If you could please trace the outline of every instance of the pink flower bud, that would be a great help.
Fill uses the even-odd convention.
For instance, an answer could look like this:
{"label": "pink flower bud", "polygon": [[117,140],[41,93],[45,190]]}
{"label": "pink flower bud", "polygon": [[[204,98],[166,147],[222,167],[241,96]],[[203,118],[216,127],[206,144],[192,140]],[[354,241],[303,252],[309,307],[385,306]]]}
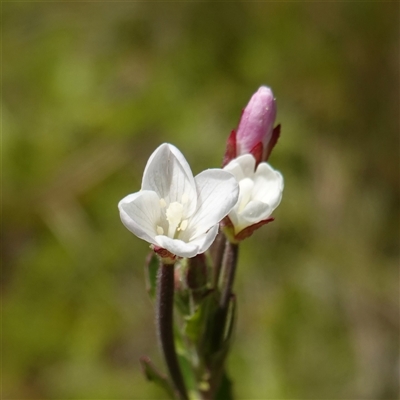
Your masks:
{"label": "pink flower bud", "polygon": [[276,114],[276,103],[271,89],[265,86],[261,86],[258,90],[252,97],[244,110],[240,120],[236,135],[237,155],[238,156],[249,153],[260,143],[262,144],[262,152],[265,157],[267,147],[272,138],[273,130]]}
{"label": "pink flower bud", "polygon": [[256,161],[256,166],[263,161],[267,161],[271,152],[279,139],[280,133],[280,125],[273,127],[276,115],[276,103],[271,89],[262,85],[252,97],[242,114],[237,131],[233,130],[228,138],[223,161],[223,168],[232,160],[242,155],[248,154],[252,154]]}

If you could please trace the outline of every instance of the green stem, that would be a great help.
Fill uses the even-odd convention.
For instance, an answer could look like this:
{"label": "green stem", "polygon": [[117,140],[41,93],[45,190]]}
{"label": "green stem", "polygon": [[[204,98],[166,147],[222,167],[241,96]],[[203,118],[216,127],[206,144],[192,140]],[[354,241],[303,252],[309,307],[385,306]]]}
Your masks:
{"label": "green stem", "polygon": [[173,331],[173,310],[174,288],[174,265],[161,262],[158,274],[157,307],[157,315],[156,319],[157,331],[163,354],[166,362],[170,377],[178,394],[178,398],[181,400],[188,400],[188,396],[183,378],[178,361],[175,346]]}

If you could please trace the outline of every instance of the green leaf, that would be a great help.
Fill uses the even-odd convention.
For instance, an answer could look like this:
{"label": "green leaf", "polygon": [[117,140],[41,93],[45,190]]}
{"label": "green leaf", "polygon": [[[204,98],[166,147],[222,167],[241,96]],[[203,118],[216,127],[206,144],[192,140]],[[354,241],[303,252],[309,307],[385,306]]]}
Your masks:
{"label": "green leaf", "polygon": [[187,357],[183,354],[178,352],[178,359],[179,363],[185,383],[190,398],[197,398],[198,389],[197,385],[197,381],[191,363]]}
{"label": "green leaf", "polygon": [[180,289],[182,290],[177,290],[175,291],[174,302],[176,309],[181,315],[185,317],[191,314],[190,300],[189,291],[185,290]]}
{"label": "green leaf", "polygon": [[207,325],[210,319],[217,304],[215,300],[213,291],[211,291],[205,296],[204,296],[200,304],[196,309],[194,313],[190,316],[186,317],[186,324],[184,330],[185,335],[197,345],[200,343],[206,331]]}
{"label": "green leaf", "polygon": [[148,357],[142,357],[139,359],[142,369],[142,370],[148,380],[154,382],[160,387],[164,389],[167,394],[169,398],[174,399],[174,391],[171,385],[166,377],[158,371],[154,365]]}
{"label": "green leaf", "polygon": [[202,308],[198,307],[194,314],[193,314],[185,319],[186,323],[184,329],[184,333],[188,338],[194,342],[197,342],[198,337],[200,332],[202,328],[202,323],[201,325],[202,320],[201,316],[202,312]]}

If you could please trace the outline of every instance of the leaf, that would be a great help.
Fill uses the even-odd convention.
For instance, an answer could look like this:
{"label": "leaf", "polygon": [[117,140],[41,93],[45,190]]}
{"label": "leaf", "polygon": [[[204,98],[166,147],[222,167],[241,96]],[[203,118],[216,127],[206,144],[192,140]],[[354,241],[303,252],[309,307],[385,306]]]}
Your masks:
{"label": "leaf", "polygon": [[186,323],[184,329],[184,333],[188,338],[194,342],[197,342],[199,334],[202,328],[202,323],[201,325],[202,319],[202,306],[198,307],[194,314],[188,317],[186,317]]}
{"label": "leaf", "polygon": [[148,357],[143,356],[139,360],[144,374],[148,380],[154,382],[160,387],[164,389],[167,394],[169,398],[173,399],[175,398],[174,391],[171,385],[166,377],[158,371],[154,365]]}
{"label": "leaf", "polygon": [[181,370],[186,386],[186,388],[189,394],[189,397],[192,398],[191,393],[196,394],[198,390],[197,386],[197,382],[191,363],[187,357],[185,355],[178,352],[178,359]]}
{"label": "leaf", "polygon": [[185,319],[186,323],[184,330],[185,335],[191,340],[198,346],[202,340],[207,324],[211,317],[214,313],[214,310],[217,305],[214,297],[214,291],[210,289],[209,293],[204,296],[200,304],[196,309],[195,313]]}

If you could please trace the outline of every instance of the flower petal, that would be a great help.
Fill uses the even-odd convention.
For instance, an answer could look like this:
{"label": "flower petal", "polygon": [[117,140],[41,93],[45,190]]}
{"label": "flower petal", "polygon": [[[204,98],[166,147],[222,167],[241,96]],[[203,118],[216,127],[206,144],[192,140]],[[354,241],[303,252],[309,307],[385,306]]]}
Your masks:
{"label": "flower petal", "polygon": [[269,204],[264,203],[256,200],[253,200],[248,203],[244,209],[240,214],[240,217],[246,220],[250,225],[258,222],[262,220],[267,218],[272,213],[272,209]]}
{"label": "flower petal", "polygon": [[255,165],[256,161],[253,155],[251,154],[247,154],[240,156],[236,159],[242,169],[244,176],[252,178],[254,174],[255,170]]}
{"label": "flower petal", "polygon": [[237,181],[239,181],[245,178],[242,169],[240,165],[236,160],[237,159],[234,159],[231,161],[223,168],[224,170],[233,174]]}
{"label": "flower petal", "polygon": [[235,213],[231,216],[229,215],[234,226],[236,234],[245,228],[252,225],[257,223],[269,217],[273,210],[268,204],[259,201],[255,201],[251,200],[246,206],[244,210],[240,213]]}
{"label": "flower petal", "polygon": [[192,172],[189,165],[181,152],[174,146],[170,144],[164,143],[155,150],[148,160],[143,176],[142,183],[142,190],[151,190],[157,193],[160,199],[164,199],[167,205],[173,202],[185,203],[185,213],[186,217],[190,217],[196,209],[196,204],[197,200],[196,193],[196,187]]}
{"label": "flower petal", "polygon": [[187,258],[193,257],[198,254],[199,247],[197,244],[187,243],[181,240],[177,239],[173,239],[169,237],[163,235],[159,235],[155,237],[155,239],[158,245],[163,248],[166,249],[173,254],[180,257],[189,257]]}
{"label": "flower petal", "polygon": [[143,240],[155,244],[156,228],[157,223],[160,218],[161,211],[158,196],[155,192],[146,190],[131,194],[122,199],[118,204],[121,220],[127,229]]}
{"label": "flower petal", "polygon": [[223,219],[237,202],[239,189],[235,177],[230,173],[220,169],[209,169],[197,175],[195,178],[197,188],[198,202],[197,210],[189,222],[187,233],[190,241],[203,234]]}
{"label": "flower petal", "polygon": [[225,165],[224,170],[232,173],[238,181],[243,180],[246,176],[252,178],[255,170],[255,163],[256,161],[253,155],[249,154],[244,155],[240,156],[233,160],[226,166]]}
{"label": "flower petal", "polygon": [[198,254],[204,253],[204,252],[208,250],[208,249],[214,241],[217,234],[218,234],[219,224],[216,224],[206,233],[197,237],[197,238],[190,242],[190,243],[198,246]]}
{"label": "flower petal", "polygon": [[284,183],[283,178],[280,172],[274,170],[269,164],[265,163],[260,163],[255,174],[254,179],[254,185],[252,193],[252,197],[254,200],[258,200],[262,202],[267,203],[271,206],[272,210],[276,208],[279,204],[281,200]]}

